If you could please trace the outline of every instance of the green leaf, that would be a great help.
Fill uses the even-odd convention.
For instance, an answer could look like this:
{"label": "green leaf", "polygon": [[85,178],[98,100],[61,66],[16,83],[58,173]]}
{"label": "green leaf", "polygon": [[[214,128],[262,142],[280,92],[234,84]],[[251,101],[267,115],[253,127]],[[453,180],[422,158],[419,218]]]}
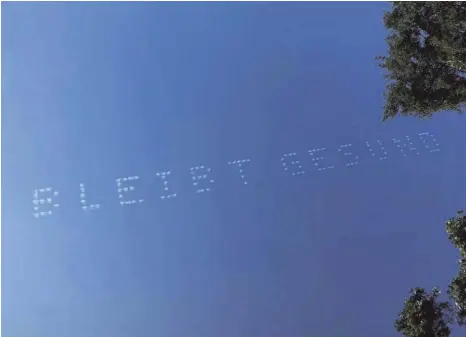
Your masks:
{"label": "green leaf", "polygon": [[399,115],[410,115],[422,118],[430,118],[434,113],[445,110],[452,110],[461,112],[466,102],[466,3],[462,2],[392,2],[393,6],[392,11],[384,14],[384,25],[390,31],[386,41],[388,45],[388,55],[375,57],[379,62],[378,66],[386,70],[385,78],[387,82],[383,115],[383,121]]}

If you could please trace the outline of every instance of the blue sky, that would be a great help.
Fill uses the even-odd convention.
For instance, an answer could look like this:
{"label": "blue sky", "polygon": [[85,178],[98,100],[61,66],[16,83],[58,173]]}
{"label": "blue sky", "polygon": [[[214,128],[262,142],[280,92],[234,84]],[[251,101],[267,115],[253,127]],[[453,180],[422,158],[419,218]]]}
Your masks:
{"label": "blue sky", "polygon": [[[380,123],[384,83],[373,57],[385,53],[385,32],[381,19],[386,3],[7,3],[2,4],[2,74],[3,290],[3,336],[120,337],[235,337],[324,336],[335,337],[396,336],[393,323],[411,286],[445,286],[456,271],[456,254],[444,235],[444,222],[466,203],[465,117],[445,112],[429,120],[402,118]],[[36,219],[33,215],[33,190],[50,186],[59,193],[53,215]],[[145,199],[142,203],[120,206],[115,178],[139,176],[123,199]],[[208,178],[197,183],[212,190],[196,194],[189,168],[202,165],[211,168]],[[288,171],[283,170],[281,158],[288,152],[296,152],[305,174],[293,176],[291,162]],[[392,140],[410,136],[419,153],[404,157]],[[417,134],[425,132],[436,137],[440,151],[431,153],[422,147]],[[336,168],[318,172],[307,150],[322,148],[322,163],[333,164]],[[88,202],[101,204],[98,211],[83,211],[80,206],[80,183],[84,184]],[[385,145],[387,161],[371,155],[364,142],[368,141],[375,150],[379,139]],[[167,186],[175,198],[162,200],[163,183],[156,173],[170,171]],[[246,185],[230,161],[250,158],[244,169]],[[351,157],[337,151],[343,144],[351,144]],[[346,158],[358,156],[358,165],[345,168]]]}

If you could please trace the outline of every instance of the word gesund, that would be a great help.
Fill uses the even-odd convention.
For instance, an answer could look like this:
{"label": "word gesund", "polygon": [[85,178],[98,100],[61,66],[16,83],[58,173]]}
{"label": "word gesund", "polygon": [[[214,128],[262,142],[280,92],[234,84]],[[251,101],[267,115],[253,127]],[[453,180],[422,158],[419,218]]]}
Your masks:
{"label": "word gesund", "polygon": [[[58,202],[59,192],[51,187],[38,188],[33,191],[33,216],[37,218],[51,216],[54,210],[60,206]],[[211,168],[203,165],[190,167],[188,173],[191,177],[194,190],[196,194],[210,192],[215,181],[211,176]],[[141,178],[136,175],[116,178],[116,191],[121,206],[143,203],[144,199],[128,199],[124,196],[136,190],[132,183]],[[296,152],[288,152],[281,157],[281,165],[284,170],[289,172],[294,176],[306,173]],[[419,147],[423,148],[428,152],[440,152],[438,142],[432,134],[425,132],[412,137],[420,141]],[[322,153],[327,148],[316,148],[307,151],[315,170],[320,171],[335,169],[334,165],[324,165]],[[401,154],[407,157],[410,152],[419,156],[420,150],[414,146],[411,137],[405,135],[404,140],[392,139],[393,143]],[[364,147],[373,159],[386,160],[388,155],[384,145],[380,140],[376,140],[374,148],[366,141]],[[351,152],[352,144],[345,144],[338,147],[337,152],[346,159],[345,167],[351,167],[359,164],[359,157]],[[172,171],[165,171],[155,173],[162,183],[164,194],[160,196],[160,200],[169,200],[177,197],[177,193],[170,192],[168,181]],[[86,191],[84,183],[79,183],[79,195],[81,208],[85,211],[95,211],[101,208],[100,204],[89,204],[86,197]],[[245,166],[250,163],[252,159],[240,159],[227,162],[236,168],[243,184],[248,185],[245,173]]]}

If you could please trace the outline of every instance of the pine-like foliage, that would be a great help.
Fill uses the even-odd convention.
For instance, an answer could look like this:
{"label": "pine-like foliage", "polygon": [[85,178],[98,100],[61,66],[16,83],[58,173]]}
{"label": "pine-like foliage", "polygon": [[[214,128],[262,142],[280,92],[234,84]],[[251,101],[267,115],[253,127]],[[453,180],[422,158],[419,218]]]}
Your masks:
{"label": "pine-like foliage", "polygon": [[449,239],[458,250],[461,257],[459,261],[459,266],[460,266],[458,274],[451,282],[449,286],[448,293],[450,297],[455,304],[455,309],[457,317],[458,323],[463,326],[466,322],[466,215],[461,211],[459,211],[456,217],[448,220],[446,224],[446,229]]}
{"label": "pine-like foliage", "polygon": [[416,288],[411,290],[410,295],[405,301],[404,306],[395,323],[396,330],[407,337],[450,337],[451,331],[450,326],[455,320],[460,326],[466,324],[466,217],[462,211],[458,211],[456,217],[452,218],[447,221],[445,226],[448,237],[454,247],[458,249],[461,258],[459,261],[459,273],[451,282],[448,289],[449,300],[441,301],[439,299],[440,291],[435,287],[432,293],[428,293],[422,288]]}
{"label": "pine-like foliage", "polygon": [[396,330],[407,337],[449,337],[451,333],[449,325],[452,321],[451,308],[450,304],[446,301],[440,302],[438,298],[440,294],[439,290],[434,288],[431,294],[426,293],[424,289],[420,288],[415,288],[410,291],[410,296],[405,302],[403,309],[395,323]]}
{"label": "pine-like foliage", "polygon": [[389,35],[386,39],[388,46],[388,55],[377,57],[380,67],[386,70],[385,78],[387,79],[383,120],[389,119],[399,114],[404,115],[413,115],[417,117],[431,117],[433,113],[444,110],[455,110],[460,112],[466,103],[466,2],[457,1],[441,2],[392,2],[392,11],[384,14],[384,25],[389,31]]}

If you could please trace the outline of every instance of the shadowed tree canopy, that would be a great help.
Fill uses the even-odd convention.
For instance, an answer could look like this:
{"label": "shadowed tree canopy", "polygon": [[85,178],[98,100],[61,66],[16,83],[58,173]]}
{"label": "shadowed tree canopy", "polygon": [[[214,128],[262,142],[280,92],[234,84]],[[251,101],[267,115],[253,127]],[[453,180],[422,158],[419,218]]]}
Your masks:
{"label": "shadowed tree canopy", "polygon": [[417,117],[431,117],[433,113],[444,110],[455,110],[459,113],[466,103],[466,2],[454,1],[452,2],[392,2],[392,11],[384,14],[384,25],[389,31],[389,35],[386,39],[388,46],[388,56],[377,56],[380,67],[386,70],[385,78],[387,82],[386,87],[383,120],[392,118],[399,114],[404,115],[413,115]]}
{"label": "shadowed tree canopy", "polygon": [[449,239],[458,250],[460,255],[458,275],[452,280],[449,286],[448,293],[453,302],[455,303],[458,323],[463,326],[466,322],[466,215],[461,211],[459,211],[456,217],[447,221],[446,225],[446,229]]}
{"label": "shadowed tree canopy", "polygon": [[458,274],[451,282],[448,289],[448,293],[450,300],[439,301],[440,291],[435,287],[432,293],[428,293],[422,288],[416,288],[411,290],[410,295],[404,304],[404,307],[395,323],[396,330],[407,337],[449,337],[451,333],[451,325],[455,320],[460,326],[465,325],[466,319],[466,217],[462,211],[459,211],[456,217],[449,219],[446,223],[446,231],[449,239],[456,249],[457,248],[461,257],[459,261],[459,270]]}
{"label": "shadowed tree canopy", "polygon": [[438,298],[440,294],[439,290],[434,287],[432,294],[427,294],[423,288],[415,288],[410,291],[410,296],[405,302],[403,309],[395,323],[396,330],[407,337],[449,337],[451,332],[449,325],[453,320],[451,313],[452,311],[451,306],[447,301],[440,302]]}

